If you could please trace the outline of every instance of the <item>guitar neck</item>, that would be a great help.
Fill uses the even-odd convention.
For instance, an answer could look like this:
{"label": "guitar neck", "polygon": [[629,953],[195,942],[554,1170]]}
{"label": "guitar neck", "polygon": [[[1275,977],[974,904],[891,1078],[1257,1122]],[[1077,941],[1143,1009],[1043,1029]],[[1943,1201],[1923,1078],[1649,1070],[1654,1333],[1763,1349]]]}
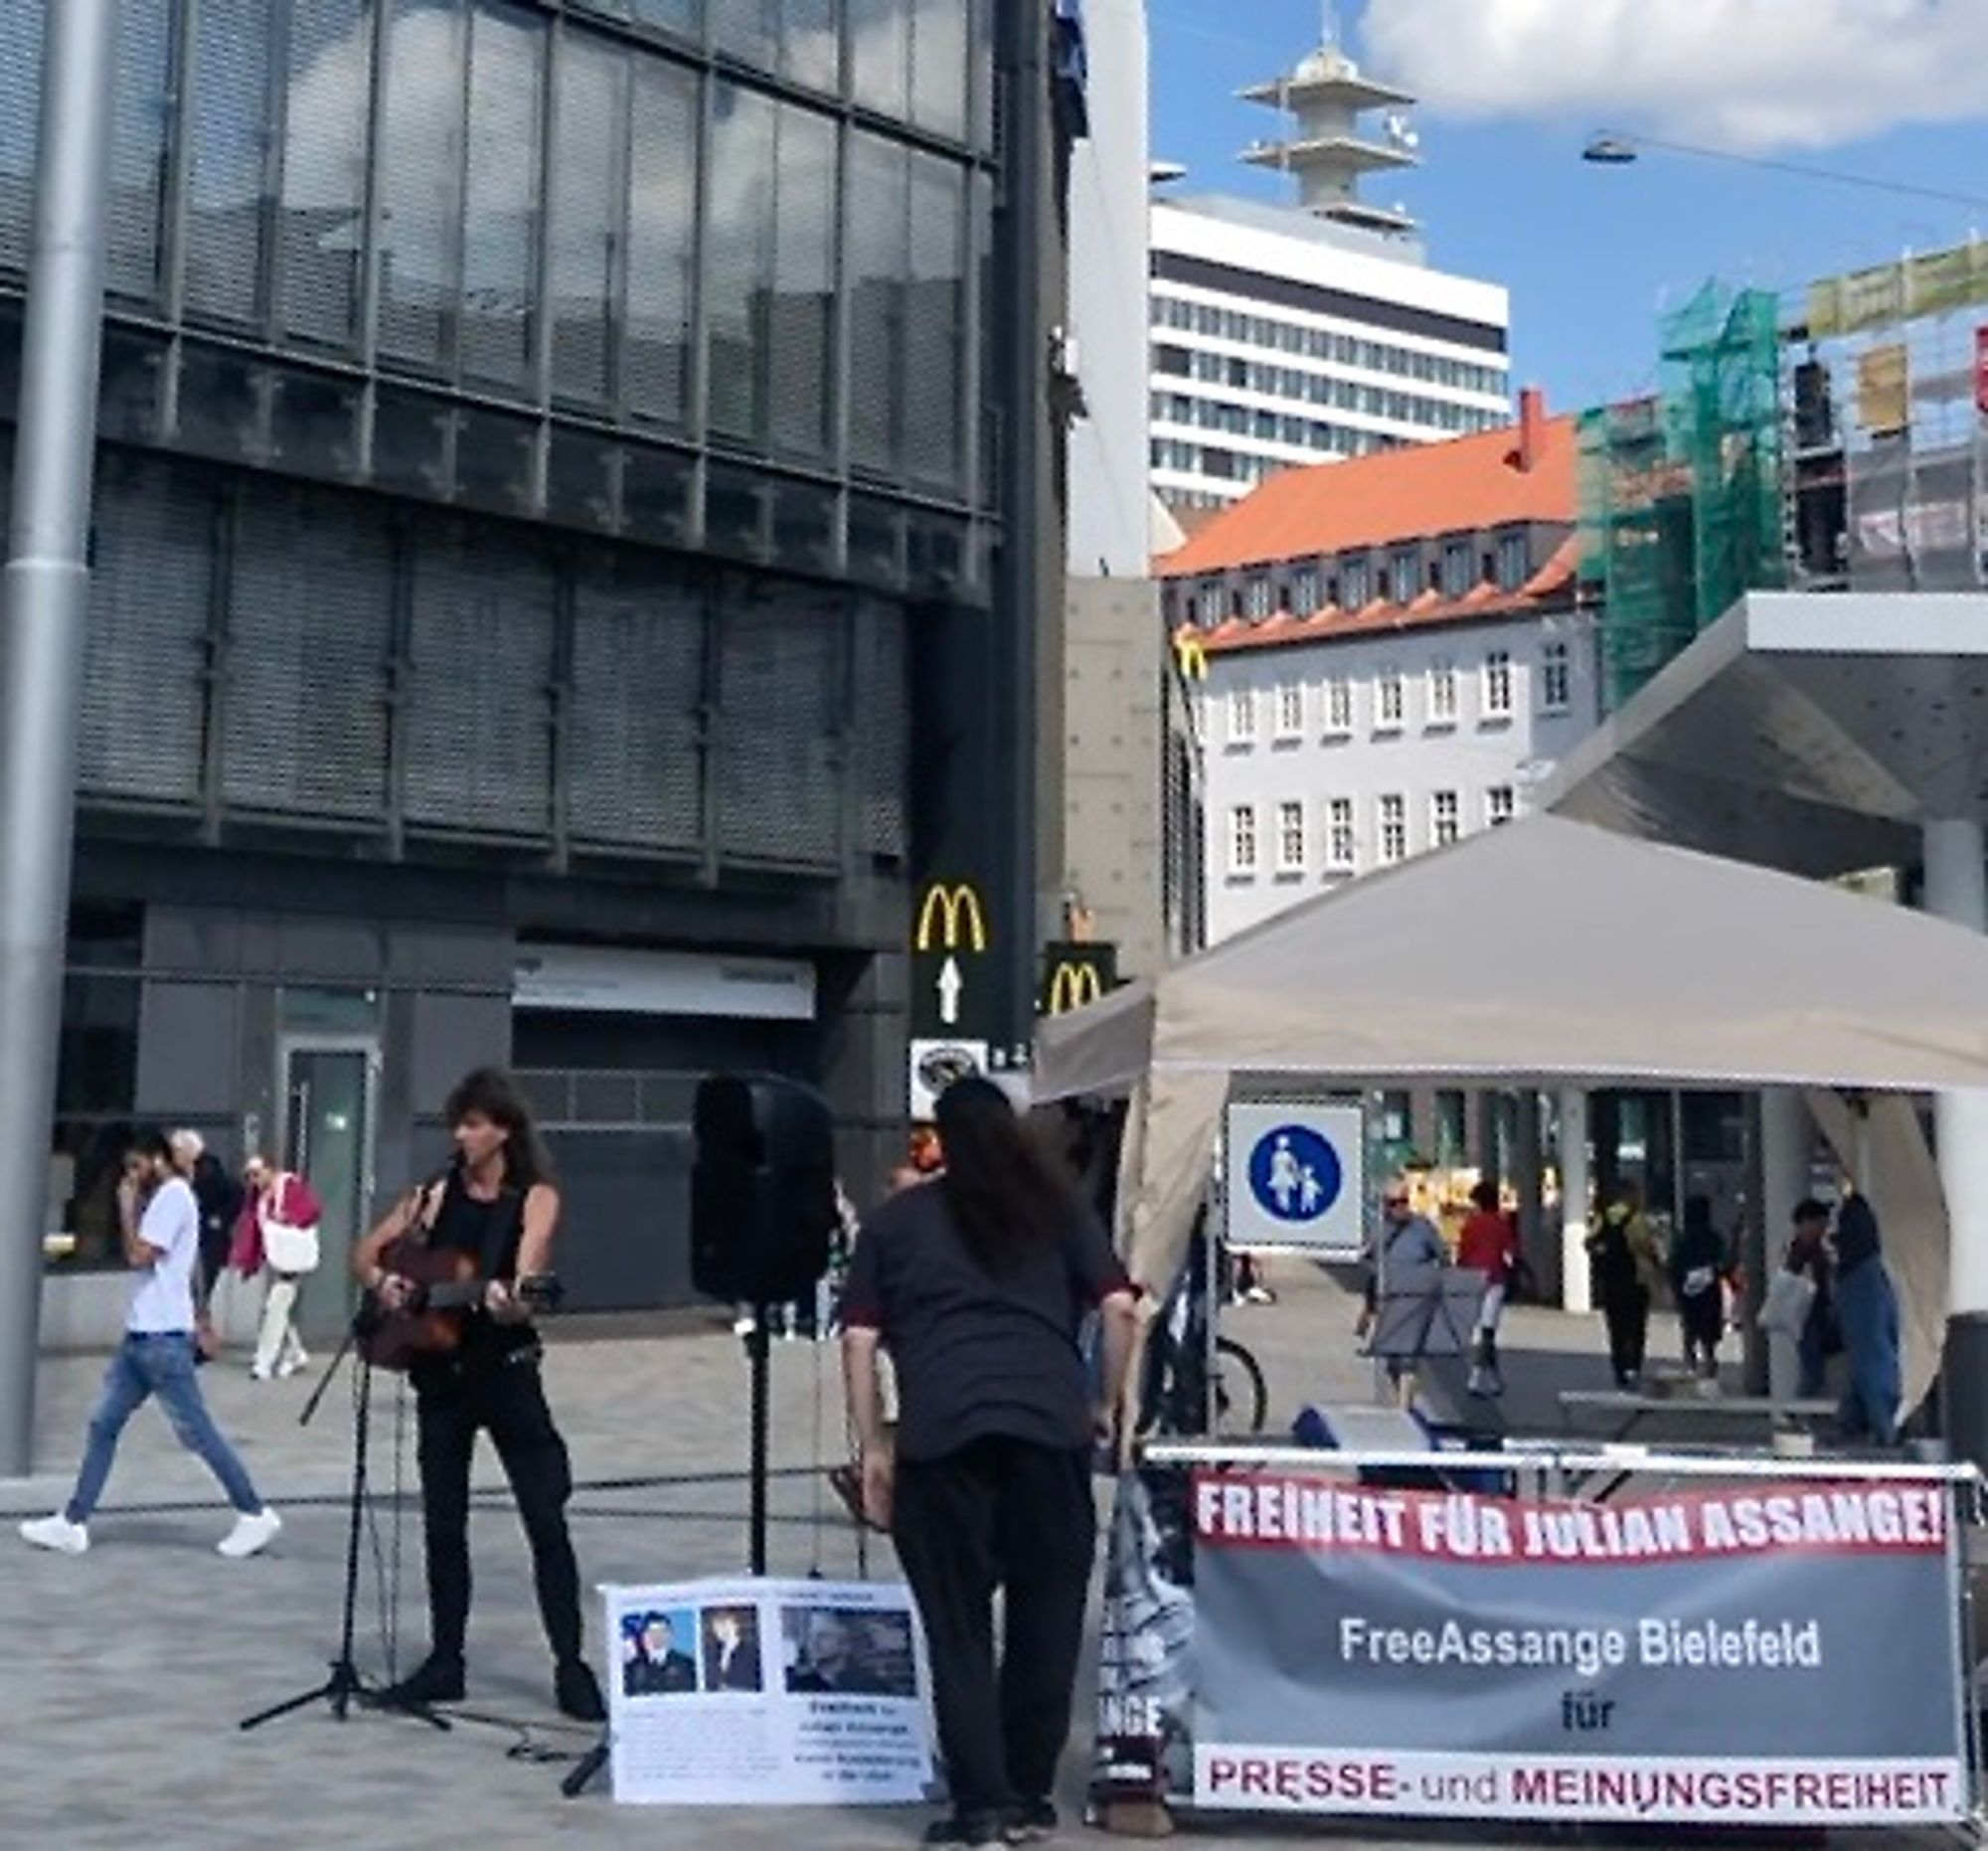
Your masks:
{"label": "guitar neck", "polygon": [[[422,1293],[423,1308],[438,1310],[475,1308],[483,1303],[491,1281],[479,1277],[433,1284]],[[533,1276],[511,1282],[510,1288],[517,1299],[534,1311],[550,1310],[557,1302],[558,1290],[549,1278]]]}

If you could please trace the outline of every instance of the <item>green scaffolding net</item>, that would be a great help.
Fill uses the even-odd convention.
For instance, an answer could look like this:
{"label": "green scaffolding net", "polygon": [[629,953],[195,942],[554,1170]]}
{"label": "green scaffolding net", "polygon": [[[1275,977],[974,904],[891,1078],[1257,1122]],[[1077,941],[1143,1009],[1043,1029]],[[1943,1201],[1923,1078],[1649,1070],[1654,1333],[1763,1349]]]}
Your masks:
{"label": "green scaffolding net", "polygon": [[1768,291],[1732,291],[1710,282],[1663,325],[1661,390],[1658,395],[1589,411],[1579,424],[1582,577],[1600,594],[1602,670],[1610,709],[1619,707],[1746,590],[1779,586],[1785,573],[1780,473],[1779,303]]}

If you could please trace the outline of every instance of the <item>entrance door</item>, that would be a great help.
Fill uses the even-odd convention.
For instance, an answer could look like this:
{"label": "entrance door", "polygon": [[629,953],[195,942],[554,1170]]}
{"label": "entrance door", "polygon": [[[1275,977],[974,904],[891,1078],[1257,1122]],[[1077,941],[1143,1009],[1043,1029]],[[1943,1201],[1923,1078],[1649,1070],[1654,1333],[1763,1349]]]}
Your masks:
{"label": "entrance door", "polygon": [[282,1163],[307,1177],[322,1205],[320,1266],[301,1286],[297,1317],[309,1337],[329,1337],[342,1331],[352,1298],[351,1253],[364,1232],[373,1191],[374,1076],[378,1061],[377,1043],[356,1041],[287,1041],[283,1050],[285,1115]]}

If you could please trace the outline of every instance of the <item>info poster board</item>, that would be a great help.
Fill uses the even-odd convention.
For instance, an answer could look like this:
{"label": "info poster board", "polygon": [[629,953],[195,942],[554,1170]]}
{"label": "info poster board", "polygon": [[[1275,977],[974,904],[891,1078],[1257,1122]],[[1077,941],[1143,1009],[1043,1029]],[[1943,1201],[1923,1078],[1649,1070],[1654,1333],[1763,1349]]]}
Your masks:
{"label": "info poster board", "polygon": [[614,1669],[608,1695],[613,1794],[618,1803],[702,1806],[877,1806],[930,1802],[939,1796],[928,1717],[929,1674],[922,1635],[910,1594],[902,1585],[742,1579],[602,1589]]}
{"label": "info poster board", "polygon": [[1357,1101],[1296,1098],[1230,1101],[1225,1112],[1225,1242],[1232,1251],[1292,1250],[1329,1260],[1356,1261],[1364,1251],[1366,1129],[1364,1112]]}
{"label": "info poster board", "polygon": [[1101,1634],[1096,1794],[1163,1799],[1215,1812],[1743,1827],[1930,1826],[1964,1819],[1973,1799],[1953,1491],[1940,1481],[1778,1480],[1594,1504],[1382,1488],[1300,1471],[1161,1464],[1121,1479]]}

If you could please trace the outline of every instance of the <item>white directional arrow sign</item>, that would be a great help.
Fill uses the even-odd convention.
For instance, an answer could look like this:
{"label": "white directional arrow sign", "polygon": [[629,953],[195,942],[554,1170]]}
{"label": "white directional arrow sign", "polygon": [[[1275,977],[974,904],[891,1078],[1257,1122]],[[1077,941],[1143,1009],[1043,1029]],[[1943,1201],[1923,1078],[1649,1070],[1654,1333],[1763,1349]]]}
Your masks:
{"label": "white directional arrow sign", "polygon": [[956,957],[948,955],[936,980],[940,1009],[940,1020],[944,1026],[953,1027],[959,1023],[959,1008],[964,980]]}

